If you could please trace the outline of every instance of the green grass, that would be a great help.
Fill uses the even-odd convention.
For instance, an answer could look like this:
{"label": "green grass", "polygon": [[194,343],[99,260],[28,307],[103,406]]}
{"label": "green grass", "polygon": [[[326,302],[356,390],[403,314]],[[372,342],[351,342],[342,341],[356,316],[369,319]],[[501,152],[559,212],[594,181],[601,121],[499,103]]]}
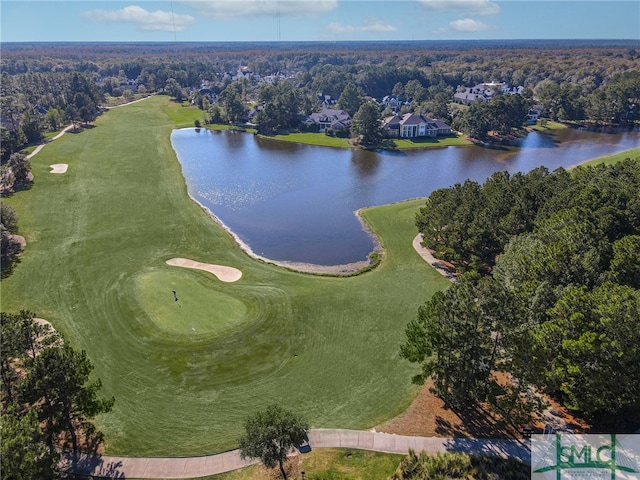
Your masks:
{"label": "green grass", "polygon": [[353,148],[353,147],[348,138],[342,138],[329,136],[324,133],[306,132],[292,132],[294,133],[281,134],[270,136],[260,135],[264,138],[311,145],[344,148]]}
{"label": "green grass", "polygon": [[452,136],[448,137],[432,138],[408,139],[393,139],[391,142],[395,144],[395,148],[401,149],[428,148],[435,148],[451,146],[462,146],[473,145],[473,142],[469,141],[463,136]]}
{"label": "green grass", "polygon": [[[52,142],[31,160],[35,178],[33,188],[7,199],[17,212],[27,247],[13,274],[2,282],[3,311],[31,310],[58,328],[76,349],[85,349],[103,383],[102,395],[117,398],[113,411],[97,419],[106,436],[106,453],[134,455],[188,455],[212,453],[236,447],[245,417],[274,401],[305,416],[313,427],[367,428],[404,411],[417,390],[410,382],[415,367],[399,358],[399,344],[403,341],[405,324],[416,316],[417,307],[449,283],[412,251],[415,213],[423,201],[413,201],[363,211],[363,216],[380,237],[387,252],[379,267],[358,277],[342,278],[304,275],[252,260],[236,246],[230,235],[213,222],[190,198],[168,136],[177,122],[186,122],[193,111],[162,96],[108,111],[96,120],[96,127]],[[236,267],[244,273],[237,283],[224,283],[208,273],[169,267],[164,262],[175,256]],[[67,174],[51,176],[49,164],[69,163]],[[177,313],[170,301],[170,290],[177,290],[184,313]]]}
{"label": "green grass", "polygon": [[[264,138],[320,146],[324,146],[342,148],[353,148],[353,145],[348,138],[343,138],[328,136],[324,133],[302,132],[295,132],[291,133],[268,136],[261,135]],[[395,139],[387,140],[385,148],[401,149],[434,148],[450,146],[459,146],[472,145],[472,142],[468,141],[462,136],[452,136],[450,137],[415,139]]]}
{"label": "green grass", "polygon": [[204,112],[196,107],[191,105],[187,102],[181,102],[181,103],[170,100],[169,97],[164,97],[164,104],[162,110],[174,123],[176,128],[194,127],[195,120],[197,120],[204,124]]}
{"label": "green grass", "polygon": [[[207,279],[203,275],[197,276],[185,271],[179,272],[164,271],[170,267],[160,269],[152,269],[137,276],[134,282],[137,300],[159,330],[172,334],[185,335],[217,334],[236,327],[247,315],[247,308],[242,300],[226,293],[209,288]],[[173,291],[177,292],[174,299]]]}
{"label": "green grass", "polygon": [[586,166],[601,164],[602,163],[607,164],[611,164],[619,162],[628,158],[635,159],[636,161],[640,160],[640,148],[637,148],[625,151],[615,154],[605,156],[590,160],[581,164],[581,165]]}
{"label": "green grass", "polygon": [[530,126],[529,128],[536,131],[543,132],[549,130],[558,130],[566,128],[568,128],[566,125],[558,122],[550,121],[551,120],[547,121],[546,126],[541,126],[540,121],[535,125]]}

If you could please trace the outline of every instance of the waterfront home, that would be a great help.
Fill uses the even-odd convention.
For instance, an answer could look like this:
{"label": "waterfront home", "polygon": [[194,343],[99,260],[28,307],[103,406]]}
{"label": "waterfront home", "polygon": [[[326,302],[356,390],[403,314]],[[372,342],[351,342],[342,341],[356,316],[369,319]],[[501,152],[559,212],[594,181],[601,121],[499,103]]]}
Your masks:
{"label": "waterfront home", "polygon": [[407,113],[401,116],[397,115],[385,118],[383,122],[383,130],[386,136],[394,138],[408,138],[431,137],[451,135],[452,131],[450,126],[441,120],[428,118],[423,115],[412,113]]}
{"label": "waterfront home", "polygon": [[321,112],[312,113],[304,119],[303,123],[308,126],[316,125],[321,133],[328,128],[335,130],[344,130],[350,128],[351,122],[351,118],[347,111],[328,108],[324,107]]}

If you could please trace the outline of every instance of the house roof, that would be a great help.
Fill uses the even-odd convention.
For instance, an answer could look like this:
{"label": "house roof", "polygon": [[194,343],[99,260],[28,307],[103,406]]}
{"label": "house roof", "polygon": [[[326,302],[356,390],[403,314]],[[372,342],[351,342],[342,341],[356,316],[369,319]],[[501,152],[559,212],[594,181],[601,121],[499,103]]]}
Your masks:
{"label": "house roof", "polygon": [[450,129],[449,125],[443,121],[438,119],[433,119],[420,115],[411,113],[407,113],[402,116],[395,115],[384,119],[383,122],[383,127],[388,128],[397,128],[401,125],[417,125],[424,124],[431,129]]}
{"label": "house roof", "polygon": [[422,123],[428,123],[428,119],[425,119],[422,115],[418,115],[410,113],[407,113],[402,116],[402,118],[400,122],[401,125],[418,125]]}
{"label": "house roof", "polygon": [[332,122],[337,121],[347,124],[351,123],[351,117],[346,111],[327,108],[323,108],[321,112],[317,112],[313,113],[309,116],[310,120],[316,123],[320,123],[322,119],[326,118],[331,120]]}
{"label": "house roof", "polygon": [[434,119],[433,121],[438,129],[450,129],[450,126],[446,123],[443,121],[438,119]]}
{"label": "house roof", "polygon": [[399,127],[401,120],[401,118],[397,115],[393,115],[393,116],[385,118],[383,121],[383,126],[391,128],[392,127]]}

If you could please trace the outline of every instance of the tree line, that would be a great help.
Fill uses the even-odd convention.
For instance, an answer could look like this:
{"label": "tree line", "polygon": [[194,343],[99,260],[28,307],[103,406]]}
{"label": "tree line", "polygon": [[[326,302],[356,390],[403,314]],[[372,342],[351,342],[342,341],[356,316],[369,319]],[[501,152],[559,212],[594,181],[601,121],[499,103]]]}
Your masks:
{"label": "tree line", "polygon": [[451,261],[462,275],[444,292],[438,292],[420,308],[416,319],[408,324],[401,356],[422,366],[416,381],[433,378],[436,393],[455,406],[487,401],[513,425],[523,425],[542,405],[537,391],[547,392],[568,407],[590,419],[614,418],[624,428],[639,422],[640,400],[637,389],[640,373],[640,162],[628,159],[612,166],[578,167],[570,172],[560,169],[551,173],[542,167],[525,174],[495,173],[483,186],[471,181],[433,192],[415,220],[427,246],[435,251],[435,256]]}
{"label": "tree line", "polygon": [[[510,105],[514,100],[496,99],[492,106],[476,105],[469,109],[451,107],[452,95],[459,85],[469,86],[495,79],[525,87],[526,97],[543,105],[551,119],[563,121],[588,120],[611,123],[630,123],[639,121],[640,53],[624,42],[577,42],[562,44],[525,42],[466,44],[408,42],[384,46],[366,44],[330,45],[282,44],[276,49],[266,49],[262,43],[240,49],[229,45],[195,44],[184,50],[172,45],[142,46],[61,45],[54,49],[44,45],[16,44],[3,49],[1,95],[3,104],[2,161],[25,145],[41,141],[44,132],[58,129],[62,123],[93,120],[105,95],[165,92],[179,100],[192,99],[202,108],[203,97],[191,94],[206,81],[217,95],[234,83],[241,99],[212,108],[211,121],[241,118],[250,104],[262,103],[269,110],[260,116],[265,131],[284,129],[291,123],[287,117],[295,106],[297,115],[319,107],[315,100],[319,93],[338,99],[349,85],[354,85],[363,98],[379,98],[391,94],[402,96],[412,103],[405,111],[425,112],[449,122],[456,128],[481,140],[489,130],[508,131],[524,119],[520,111],[530,105]],[[288,79],[276,89],[288,88],[286,102],[281,91],[274,102],[261,100],[262,84],[248,77],[234,82],[233,76],[241,66],[259,76],[280,75]],[[120,87],[128,79],[137,82],[131,87]],[[358,109],[350,108],[352,117]]]}
{"label": "tree line", "polygon": [[0,97],[3,124],[0,128],[0,159],[3,165],[10,159],[11,155],[19,151],[27,145],[36,144],[42,141],[46,132],[59,130],[63,126],[70,123],[91,122],[99,113],[99,107],[104,101],[104,93],[91,78],[84,74],[76,72],[70,73],[28,73],[11,76],[4,71],[0,85]]}
{"label": "tree line", "polygon": [[115,399],[102,399],[98,395],[102,382],[90,378],[93,367],[85,351],[75,351],[63,338],[46,323],[36,321],[32,312],[22,311],[18,314],[0,313],[1,350],[0,355],[1,370],[2,430],[1,445],[2,477],[7,479],[60,478],[64,475],[57,466],[60,457],[59,448],[70,449],[74,453],[81,451],[95,452],[102,441],[102,434],[91,421],[96,415],[110,411]]}

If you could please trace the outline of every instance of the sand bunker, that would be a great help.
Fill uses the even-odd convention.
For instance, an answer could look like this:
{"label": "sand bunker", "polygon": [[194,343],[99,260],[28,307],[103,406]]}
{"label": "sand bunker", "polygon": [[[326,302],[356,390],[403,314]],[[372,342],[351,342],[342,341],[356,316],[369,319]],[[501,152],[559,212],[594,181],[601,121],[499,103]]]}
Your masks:
{"label": "sand bunker", "polygon": [[206,271],[215,275],[220,281],[227,282],[234,282],[238,280],[242,277],[242,272],[235,268],[226,266],[203,263],[188,259],[182,258],[175,258],[165,261],[168,265],[194,269]]}
{"label": "sand bunker", "polygon": [[66,173],[68,168],[68,164],[54,164],[49,167],[52,169],[50,173],[60,174],[65,173]]}

